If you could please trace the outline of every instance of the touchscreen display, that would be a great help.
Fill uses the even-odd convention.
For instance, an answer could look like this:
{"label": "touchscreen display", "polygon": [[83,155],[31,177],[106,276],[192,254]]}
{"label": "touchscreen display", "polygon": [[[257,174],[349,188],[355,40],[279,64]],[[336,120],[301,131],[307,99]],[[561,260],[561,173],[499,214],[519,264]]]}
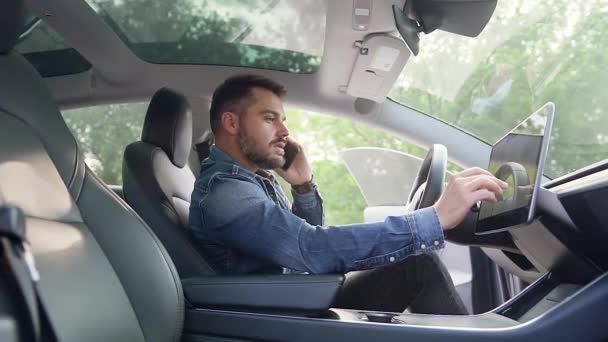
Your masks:
{"label": "touchscreen display", "polygon": [[481,203],[476,232],[481,233],[492,232],[517,225],[531,222],[534,218],[536,202],[536,194],[541,182],[545,156],[547,151],[554,108],[553,103],[548,103],[524,120],[493,145],[488,170],[498,178],[507,182],[509,186],[502,194],[497,194],[497,203],[485,201]]}

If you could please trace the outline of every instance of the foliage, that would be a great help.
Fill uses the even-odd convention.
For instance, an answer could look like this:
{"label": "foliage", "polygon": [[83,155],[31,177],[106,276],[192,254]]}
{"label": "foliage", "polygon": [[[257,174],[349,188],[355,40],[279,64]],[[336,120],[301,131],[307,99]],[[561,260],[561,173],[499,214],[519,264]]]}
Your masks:
{"label": "foliage", "polygon": [[[605,86],[608,81],[608,41],[603,37],[608,30],[608,8],[605,1],[518,1],[500,1],[494,16],[482,34],[475,40],[439,32],[428,36],[421,42],[422,52],[407,68],[397,87],[393,89],[391,96],[396,100],[462,128],[492,143],[526,116],[548,101],[556,103],[556,117],[545,174],[557,177],[597,161],[608,158],[608,115],[604,112],[608,105]],[[437,70],[439,61],[452,71],[443,73]],[[465,82],[459,87],[445,87],[457,83],[463,77]],[[470,74],[459,74],[458,70],[471,70]],[[449,60],[441,59],[450,56],[458,56]]]}
{"label": "foliage", "polygon": [[[608,41],[603,36],[608,30],[608,6],[600,0],[564,0],[529,2],[515,0],[499,2],[499,9],[482,35],[475,40],[437,32],[422,38],[420,55],[410,60],[391,97],[411,107],[430,114],[464,129],[491,143],[527,115],[547,101],[555,101],[557,110],[552,145],[546,172],[555,177],[599,160],[608,158],[608,115],[604,112],[608,105],[608,97],[604,95],[608,76]],[[277,53],[276,51],[226,44],[226,38],[234,33],[229,29],[242,26],[236,18],[225,18],[217,13],[201,14],[191,0],[180,0],[175,3],[155,2],[152,7],[146,0],[122,1],[91,0],[105,13],[107,21],[122,28],[126,36],[121,39],[131,42],[133,50],[144,49],[158,60],[168,60],[167,50],[144,44],[151,41],[173,41],[171,48],[183,49],[189,56],[204,52],[211,61],[257,65],[261,67],[309,73],[312,61],[305,55]],[[328,116],[288,108],[286,121],[294,137],[306,148],[324,199],[327,225],[361,222],[365,202],[356,184],[340,160],[339,152],[346,148],[363,146],[388,148],[423,157],[425,150],[391,134],[353,122]],[[139,139],[146,104],[91,107],[64,112],[67,123],[77,137],[90,167],[109,184],[121,184],[122,153],[126,144]],[[149,31],[135,30],[145,24]],[[182,23],[180,27],[171,26],[171,22]],[[173,16],[180,20],[168,20]]]}
{"label": "foliage", "polygon": [[124,149],[129,144],[140,139],[145,115],[148,103],[133,103],[131,104],[115,104],[103,106],[88,107],[64,111],[63,116],[68,126],[77,139],[80,146],[84,153],[87,164],[99,177],[109,184],[122,184],[122,162]]}
{"label": "foliage", "polygon": [[[425,150],[404,140],[382,131],[343,119],[294,109],[287,109],[288,124],[293,136],[304,145],[312,165],[316,183],[319,185],[326,213],[326,224],[330,225],[362,222],[365,201],[356,183],[340,159],[339,152],[347,148],[363,146],[370,147],[383,147],[397,150],[420,156],[424,156]],[[132,104],[116,104],[68,110],[63,112],[66,122],[76,137],[80,146],[85,153],[85,159],[90,168],[108,184],[122,184],[122,156],[125,148],[129,143],[139,140],[147,103],[134,103]],[[285,192],[290,196],[289,185],[282,181]]]}
{"label": "foliage", "polygon": [[[381,130],[365,126],[365,125],[336,117],[293,109],[287,109],[287,124],[293,137],[304,146],[307,155],[312,164],[315,180],[318,185],[323,198],[327,225],[354,223],[363,222],[363,211],[366,206],[365,201],[355,181],[340,158],[340,152],[348,148],[359,147],[381,147],[404,152],[417,156],[422,157],[426,154],[426,150],[405,140]],[[286,183],[281,183],[287,194],[290,188]]]}

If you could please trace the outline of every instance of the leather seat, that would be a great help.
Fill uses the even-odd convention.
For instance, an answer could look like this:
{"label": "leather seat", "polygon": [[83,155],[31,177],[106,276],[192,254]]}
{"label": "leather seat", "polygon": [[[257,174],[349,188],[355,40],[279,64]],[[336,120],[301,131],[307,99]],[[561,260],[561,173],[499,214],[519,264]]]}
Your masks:
{"label": "leather seat", "polygon": [[214,274],[213,270],[205,260],[189,231],[189,213],[190,199],[196,178],[188,165],[188,159],[192,146],[192,115],[188,101],[184,96],[169,88],[162,88],[153,95],[145,118],[141,140],[128,145],[125,150],[123,164],[123,191],[126,200],[150,226],[162,242],[174,261],[182,278],[204,275]]}
{"label": "leather seat", "polygon": [[184,314],[184,302],[180,280],[170,257],[156,236],[141,218],[86,167],[83,157],[42,79],[33,67],[12,48],[21,30],[22,5],[13,0],[3,0],[0,4],[0,189],[5,200],[20,207],[26,216],[27,237],[33,250],[41,277],[38,284],[40,296],[59,341],[177,341],[181,338]]}

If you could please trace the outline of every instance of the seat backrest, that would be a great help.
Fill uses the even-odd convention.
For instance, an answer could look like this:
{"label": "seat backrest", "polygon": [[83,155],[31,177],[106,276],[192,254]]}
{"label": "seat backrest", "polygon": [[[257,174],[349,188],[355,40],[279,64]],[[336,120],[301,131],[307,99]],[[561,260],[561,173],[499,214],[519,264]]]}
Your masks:
{"label": "seat backrest", "polygon": [[166,88],[162,88],[156,92],[152,98],[145,118],[141,141],[130,144],[125,150],[123,164],[123,192],[126,200],[133,208],[151,227],[167,249],[177,267],[179,273],[182,278],[215,273],[206,261],[189,231],[189,222],[188,218],[190,202],[195,180],[195,176],[187,164],[192,145],[192,115],[187,99],[176,91]]}
{"label": "seat backrest", "polygon": [[19,206],[26,216],[27,237],[34,253],[40,274],[39,291],[50,321],[60,341],[177,341],[181,338],[184,304],[180,281],[173,264],[161,243],[139,216],[101,182],[84,164],[84,159],[42,79],[33,67],[12,48],[20,29],[14,18],[22,18],[23,6],[15,0],[3,0],[0,4],[0,189],[6,201]]}

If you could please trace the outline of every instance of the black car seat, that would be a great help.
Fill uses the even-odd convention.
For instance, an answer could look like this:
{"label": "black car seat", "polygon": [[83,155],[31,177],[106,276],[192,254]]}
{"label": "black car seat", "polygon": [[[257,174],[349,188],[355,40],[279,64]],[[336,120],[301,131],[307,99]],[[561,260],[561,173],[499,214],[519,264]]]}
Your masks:
{"label": "black car seat", "polygon": [[0,4],[0,191],[6,201],[20,207],[26,215],[27,236],[35,256],[40,274],[39,293],[59,341],[159,341],[177,341],[181,338],[184,313],[184,304],[180,280],[171,259],[162,244],[144,221],[87,168],[82,155],[42,79],[33,67],[12,48],[21,30],[23,6],[14,0],[3,0]]}
{"label": "black car seat", "polygon": [[182,278],[215,273],[205,260],[195,241],[190,234],[188,220],[190,200],[196,178],[188,165],[188,159],[192,146],[192,115],[188,101],[183,95],[171,89],[162,88],[153,95],[146,114],[141,140],[127,146],[124,153],[123,168],[123,190],[126,201],[152,228],[170,254]]}

